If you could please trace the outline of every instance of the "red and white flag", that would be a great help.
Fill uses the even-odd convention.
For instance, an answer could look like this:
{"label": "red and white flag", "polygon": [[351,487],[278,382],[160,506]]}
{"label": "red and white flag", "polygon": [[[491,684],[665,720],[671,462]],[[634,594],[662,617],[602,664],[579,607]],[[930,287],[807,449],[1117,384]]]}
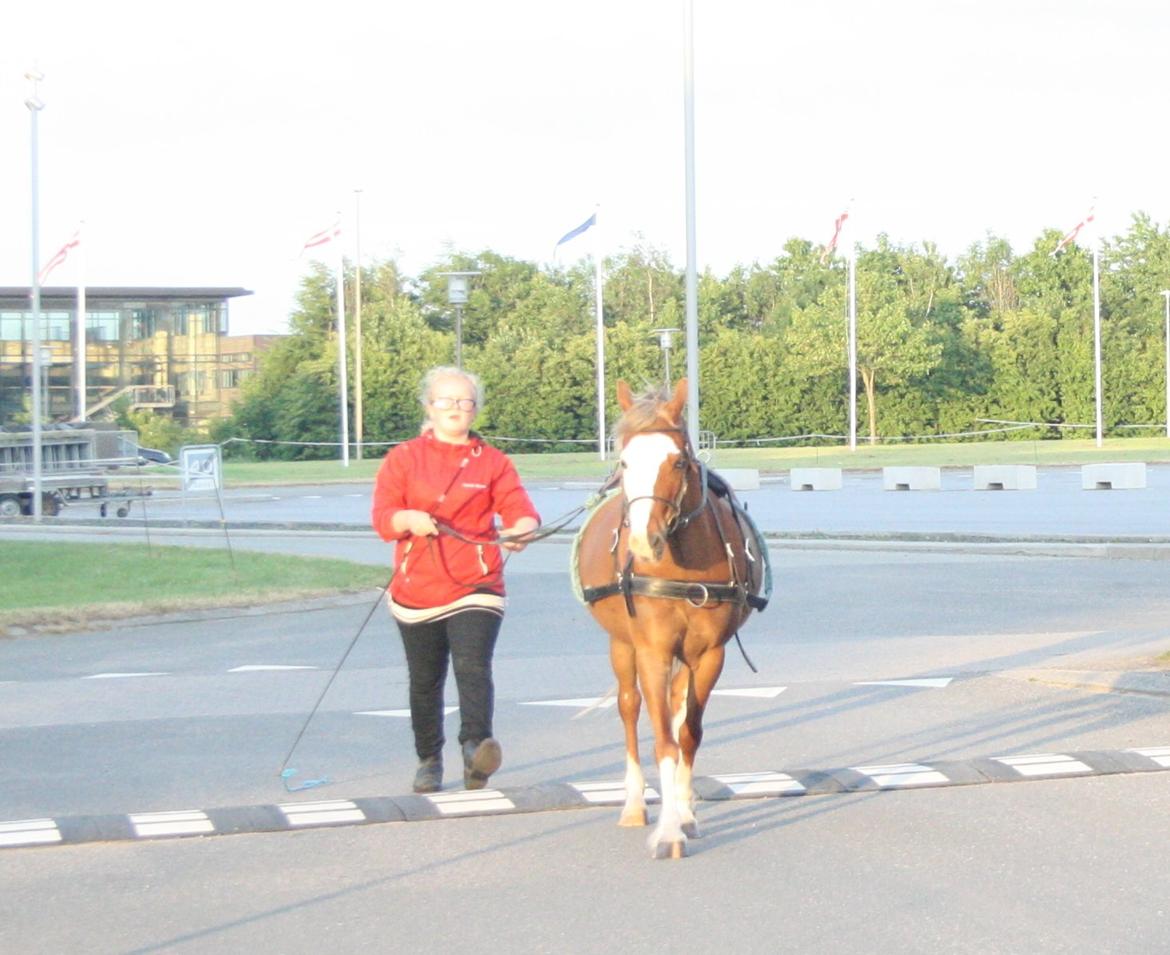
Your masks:
{"label": "red and white flag", "polygon": [[1083,219],[1071,230],[1063,237],[1051,254],[1054,257],[1059,253],[1068,245],[1074,242],[1082,229],[1094,220],[1094,209],[1091,207],[1087,216]]}
{"label": "red and white flag", "polygon": [[302,253],[307,250],[325,245],[334,240],[339,238],[341,234],[341,223],[339,219],[330,227],[315,234],[308,239],[303,246]]}
{"label": "red and white flag", "polygon": [[835,221],[835,228],[831,240],[827,243],[822,252],[820,259],[821,265],[825,265],[837,247],[839,239],[845,223],[848,218],[848,212],[843,212]]}
{"label": "red and white flag", "polygon": [[71,249],[77,248],[81,241],[81,232],[79,228],[45,264],[38,273],[38,283],[43,285],[49,274],[58,266],[65,262]]}

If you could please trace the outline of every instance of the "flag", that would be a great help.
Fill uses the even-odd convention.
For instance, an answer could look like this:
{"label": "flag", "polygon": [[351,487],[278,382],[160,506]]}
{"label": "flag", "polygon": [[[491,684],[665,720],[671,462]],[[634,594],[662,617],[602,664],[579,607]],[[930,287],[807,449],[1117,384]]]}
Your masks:
{"label": "flag", "polygon": [[45,280],[53,269],[65,262],[71,249],[77,248],[81,241],[81,233],[79,228],[42,268],[38,274],[38,283],[43,285]]}
{"label": "flag", "polygon": [[1068,245],[1074,242],[1082,229],[1094,220],[1094,209],[1090,208],[1088,215],[1063,237],[1051,254],[1054,257],[1059,253]]}
{"label": "flag", "polygon": [[845,222],[848,218],[848,212],[843,212],[835,221],[835,230],[831,239],[824,248],[820,260],[822,265],[826,264],[828,260],[836,248]]}
{"label": "flag", "polygon": [[334,225],[327,229],[316,233],[307,240],[303,246],[302,253],[307,250],[327,244],[331,241],[340,237],[341,233],[341,224],[339,219]]}
{"label": "flag", "polygon": [[561,237],[555,245],[554,249],[576,237],[595,225],[597,221],[596,211],[584,222]]}

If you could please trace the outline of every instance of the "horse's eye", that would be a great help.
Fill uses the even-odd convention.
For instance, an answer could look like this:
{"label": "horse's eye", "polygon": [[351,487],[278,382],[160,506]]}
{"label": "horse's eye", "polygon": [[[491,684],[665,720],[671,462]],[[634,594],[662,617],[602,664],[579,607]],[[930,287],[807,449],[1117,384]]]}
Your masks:
{"label": "horse's eye", "polygon": [[683,457],[679,457],[674,464],[674,468],[681,470],[686,468],[688,464],[687,460]]}
{"label": "horse's eye", "polygon": [[625,460],[619,460],[618,466],[622,469],[625,469],[629,466]]}

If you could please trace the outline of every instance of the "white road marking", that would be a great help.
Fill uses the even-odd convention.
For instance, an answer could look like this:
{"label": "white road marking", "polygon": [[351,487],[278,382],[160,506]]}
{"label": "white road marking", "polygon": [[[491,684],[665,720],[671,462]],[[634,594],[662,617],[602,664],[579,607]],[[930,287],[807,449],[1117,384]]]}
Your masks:
{"label": "white road marking", "polygon": [[555,700],[533,701],[523,701],[519,705],[534,706],[554,706],[583,708],[593,706],[603,708],[608,708],[617,704],[617,696],[605,697],[581,698]]}
{"label": "white road marking", "polygon": [[234,673],[272,671],[318,670],[316,666],[303,665],[289,665],[263,664],[261,665],[243,665],[228,670],[227,672]]}
{"label": "white road marking", "polygon": [[786,686],[770,686],[766,687],[719,689],[712,690],[712,695],[751,698],[774,698],[786,690]]}
{"label": "white road marking", "polygon": [[1066,775],[1092,772],[1091,767],[1067,754],[1032,754],[1018,756],[992,758],[997,762],[1010,767],[1023,776]]}
{"label": "white road marking", "polygon": [[196,810],[174,811],[131,814],[129,818],[137,835],[141,837],[209,834],[215,831],[214,826],[204,812]]}
{"label": "white road marking", "polygon": [[934,678],[917,678],[894,680],[868,681],[857,681],[852,685],[859,686],[894,686],[917,687],[946,687],[953,681],[954,677],[938,677]]}
{"label": "white road marking", "polygon": [[943,774],[926,766],[914,763],[875,765],[850,767],[855,771],[870,778],[879,786],[885,788],[897,788],[924,785],[936,785],[950,782],[949,778]]}
{"label": "white road marking", "polygon": [[353,802],[346,800],[329,800],[323,801],[283,804],[278,807],[285,816],[290,826],[316,826],[365,821],[365,815]]}
{"label": "white road marking", "polygon": [[89,675],[82,677],[82,679],[117,679],[143,677],[170,675],[165,672],[108,672]]}
{"label": "white road marking", "polygon": [[0,846],[13,846],[58,843],[63,840],[54,820],[46,818],[5,822],[0,822]]}
{"label": "white road marking", "polygon": [[[626,797],[626,792],[624,780],[615,780],[611,781],[591,781],[569,784],[588,802],[600,805],[621,805],[625,803]],[[644,797],[647,802],[657,802],[660,798],[658,792],[649,786],[644,786]]]}
{"label": "white road marking", "polygon": [[1145,757],[1156,763],[1164,768],[1170,768],[1170,746],[1160,746],[1162,747],[1134,748],[1125,751],[1136,753]]}
{"label": "white road marking", "polygon": [[716,775],[712,777],[731,789],[737,795],[780,795],[792,793],[802,793],[806,791],[805,787],[791,776],[780,772],[765,771],[744,773]]}
{"label": "white road marking", "polygon": [[[411,714],[409,709],[386,709],[388,710],[358,711],[353,715],[383,716],[390,717],[409,718]],[[458,710],[458,706],[446,706],[444,709],[444,717]]]}
{"label": "white road marking", "polygon": [[516,805],[496,790],[485,789],[473,791],[460,791],[431,795],[425,797],[444,815],[456,815],[480,813],[514,809]]}

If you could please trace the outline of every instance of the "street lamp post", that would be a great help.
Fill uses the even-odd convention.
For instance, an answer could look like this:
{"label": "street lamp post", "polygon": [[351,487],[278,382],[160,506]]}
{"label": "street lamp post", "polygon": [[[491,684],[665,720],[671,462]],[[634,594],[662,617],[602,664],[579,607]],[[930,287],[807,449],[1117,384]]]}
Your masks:
{"label": "street lamp post", "polygon": [[1170,438],[1170,290],[1162,290],[1165,301],[1165,358],[1166,380],[1166,429],[1167,437]]}
{"label": "street lamp post", "polygon": [[681,330],[677,328],[661,328],[654,329],[652,333],[658,336],[660,346],[662,350],[664,359],[664,379],[666,388],[669,390],[672,384],[670,364],[670,353],[673,343],[672,336]]}
{"label": "street lamp post", "polygon": [[448,278],[447,294],[448,304],[454,305],[456,314],[456,328],[455,359],[456,367],[462,369],[462,311],[469,298],[469,279],[482,273],[478,271],[453,271],[440,273]]}
{"label": "street lamp post", "polygon": [[39,98],[37,84],[45,77],[34,69],[24,75],[32,84],[32,93],[24,102],[30,112],[31,172],[31,223],[32,321],[31,339],[33,360],[31,413],[32,417],[33,497],[33,519],[39,522],[42,516],[42,447],[40,382],[41,378],[41,338],[40,334],[41,316],[39,265],[39,194],[38,171],[38,115],[44,105]]}

